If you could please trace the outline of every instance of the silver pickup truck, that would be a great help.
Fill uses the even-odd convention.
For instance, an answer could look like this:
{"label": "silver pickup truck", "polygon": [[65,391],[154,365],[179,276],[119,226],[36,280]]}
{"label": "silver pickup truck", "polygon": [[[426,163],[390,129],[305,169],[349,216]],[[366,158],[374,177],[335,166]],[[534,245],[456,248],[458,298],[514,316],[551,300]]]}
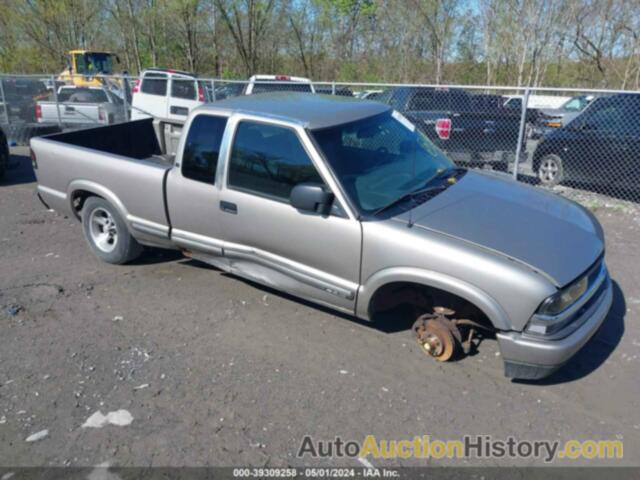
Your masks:
{"label": "silver pickup truck", "polygon": [[604,320],[612,302],[612,285],[604,261],[604,233],[592,214],[575,203],[499,176],[457,168],[403,116],[382,103],[308,94],[267,94],[229,99],[195,109],[188,118],[175,156],[166,153],[164,128],[150,119],[33,139],[31,143],[33,163],[39,184],[37,190],[44,204],[80,220],[91,251],[108,263],[126,263],[139,256],[144,245],[180,249],[189,257],[209,263],[231,273],[371,321],[413,315],[415,335],[424,352],[442,362],[477,347],[478,334],[497,337],[508,377],[540,379],[561,366],[589,340]]}
{"label": "silver pickup truck", "polygon": [[52,100],[36,102],[36,119],[38,123],[54,124],[59,123],[69,126],[81,126],[106,125],[126,121],[125,107],[124,102],[116,95],[104,87],[87,87],[63,86],[58,89],[57,96],[57,102]]}

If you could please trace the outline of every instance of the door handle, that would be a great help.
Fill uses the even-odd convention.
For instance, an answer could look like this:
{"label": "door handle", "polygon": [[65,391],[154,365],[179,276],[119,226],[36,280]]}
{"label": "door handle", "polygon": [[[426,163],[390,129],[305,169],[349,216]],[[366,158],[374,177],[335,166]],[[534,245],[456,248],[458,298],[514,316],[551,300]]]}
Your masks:
{"label": "door handle", "polygon": [[229,202],[224,201],[220,201],[220,209],[224,212],[233,214],[237,214],[238,213],[238,209],[236,204]]}

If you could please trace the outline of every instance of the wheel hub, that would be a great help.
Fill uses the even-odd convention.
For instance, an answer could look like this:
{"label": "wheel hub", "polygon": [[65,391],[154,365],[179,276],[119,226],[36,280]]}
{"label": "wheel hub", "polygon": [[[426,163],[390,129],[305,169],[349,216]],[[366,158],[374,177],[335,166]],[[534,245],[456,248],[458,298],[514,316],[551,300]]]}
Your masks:
{"label": "wheel hub", "polygon": [[453,321],[450,320],[445,316],[454,314],[454,311],[443,307],[434,307],[434,314],[426,314],[421,316],[414,324],[413,329],[417,340],[423,352],[436,360],[444,362],[452,358],[455,353],[457,345],[460,340],[460,333]]}
{"label": "wheel hub", "polygon": [[555,161],[547,159],[542,164],[540,168],[542,179],[550,182],[554,180],[558,174],[559,170],[559,167]]}
{"label": "wheel hub", "polygon": [[437,357],[441,355],[443,350],[443,346],[442,341],[435,335],[430,333],[422,336],[422,347],[426,353],[432,356]]}
{"label": "wheel hub", "polygon": [[91,212],[90,221],[90,234],[95,245],[102,251],[106,253],[112,252],[116,247],[118,239],[118,233],[117,226],[113,217],[106,209],[101,208],[97,208]]}

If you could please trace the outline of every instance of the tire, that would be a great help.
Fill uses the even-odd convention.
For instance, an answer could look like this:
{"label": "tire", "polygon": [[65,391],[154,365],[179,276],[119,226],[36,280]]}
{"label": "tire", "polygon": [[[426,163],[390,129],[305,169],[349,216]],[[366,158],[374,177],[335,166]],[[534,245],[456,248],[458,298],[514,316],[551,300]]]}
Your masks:
{"label": "tire", "polygon": [[9,149],[7,140],[2,131],[0,131],[0,179],[4,177],[8,166],[10,153],[9,154]]}
{"label": "tire", "polygon": [[82,222],[84,235],[93,253],[106,263],[117,264],[124,264],[132,261],[141,255],[143,248],[131,235],[124,221],[116,209],[107,201],[99,197],[90,197],[85,201],[82,211]]}
{"label": "tire", "polygon": [[551,187],[560,184],[564,179],[564,171],[562,159],[557,154],[547,154],[540,159],[537,172],[538,178],[543,185]]}

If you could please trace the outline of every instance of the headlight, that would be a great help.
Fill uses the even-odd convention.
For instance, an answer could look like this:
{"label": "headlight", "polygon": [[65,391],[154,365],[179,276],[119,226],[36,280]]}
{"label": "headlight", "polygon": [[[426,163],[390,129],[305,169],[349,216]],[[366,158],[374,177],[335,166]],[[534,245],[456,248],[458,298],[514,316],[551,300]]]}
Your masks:
{"label": "headlight", "polygon": [[589,275],[586,275],[548,298],[542,303],[537,312],[531,319],[526,328],[526,332],[536,335],[549,335],[561,329],[571,318],[564,318],[560,314],[576,302],[586,292],[589,285]]}
{"label": "headlight", "polygon": [[588,276],[584,276],[584,277],[548,298],[544,301],[539,309],[538,314],[554,316],[560,313],[577,301],[585,292],[588,286]]}

